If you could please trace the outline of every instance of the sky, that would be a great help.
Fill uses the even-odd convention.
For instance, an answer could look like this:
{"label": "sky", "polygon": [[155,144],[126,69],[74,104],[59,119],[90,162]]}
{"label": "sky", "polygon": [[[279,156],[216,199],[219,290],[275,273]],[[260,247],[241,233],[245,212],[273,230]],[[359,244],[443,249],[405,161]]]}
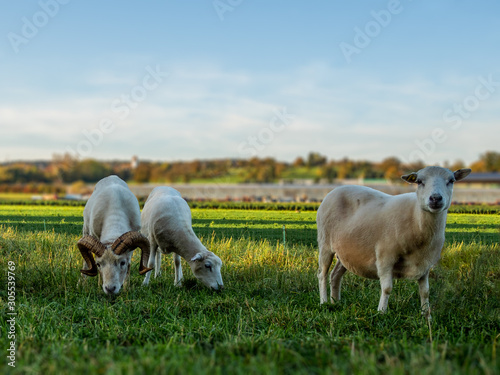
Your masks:
{"label": "sky", "polygon": [[499,151],[500,87],[500,1],[434,0],[333,1],[321,0],[196,0],[130,1],[60,0],[0,1],[0,161],[47,159],[67,153],[82,159],[129,159],[136,154],[140,160],[169,161],[198,159],[268,157],[290,162],[313,151],[336,160],[343,158],[377,161],[394,156],[405,162],[436,164],[477,161],[484,151]]}

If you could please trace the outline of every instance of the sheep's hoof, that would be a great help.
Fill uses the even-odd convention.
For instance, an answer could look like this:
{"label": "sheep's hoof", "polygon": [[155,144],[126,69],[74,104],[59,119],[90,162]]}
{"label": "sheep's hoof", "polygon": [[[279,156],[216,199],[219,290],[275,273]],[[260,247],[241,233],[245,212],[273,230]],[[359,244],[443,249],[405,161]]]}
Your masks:
{"label": "sheep's hoof", "polygon": [[432,319],[430,311],[429,310],[427,311],[423,311],[422,310],[421,315],[424,317],[428,320],[431,321]]}
{"label": "sheep's hoof", "polygon": [[426,304],[421,307],[421,315],[425,317],[429,320],[431,320],[431,310],[429,304]]}

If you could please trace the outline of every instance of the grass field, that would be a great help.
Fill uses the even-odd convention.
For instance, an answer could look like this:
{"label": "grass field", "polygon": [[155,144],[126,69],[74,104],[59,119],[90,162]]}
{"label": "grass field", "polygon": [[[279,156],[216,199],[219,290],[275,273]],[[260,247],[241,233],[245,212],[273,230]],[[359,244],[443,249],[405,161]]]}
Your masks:
{"label": "grass field", "polygon": [[[226,288],[222,293],[213,293],[195,281],[187,265],[183,264],[186,280],[182,288],[173,287],[173,265],[169,258],[164,258],[162,278],[153,280],[145,289],[137,272],[139,254],[135,254],[130,287],[114,298],[107,298],[97,284],[97,278],[91,279],[84,286],[76,287],[82,261],[75,244],[81,234],[83,207],[1,205],[0,210],[0,302],[2,339],[0,372],[11,374],[151,374],[155,373],[182,374],[330,374],[335,373],[386,374],[494,374],[500,372],[500,214],[449,214],[446,240],[441,260],[431,273],[430,282],[433,319],[430,323],[421,317],[416,282],[397,279],[385,316],[376,312],[380,292],[378,282],[347,274],[344,278],[341,303],[320,307],[316,275],[317,263],[315,212],[193,209],[193,226],[208,248],[217,253],[224,262],[223,277]],[[16,368],[8,366],[9,341],[4,334],[11,330],[7,289],[9,265],[15,269],[15,326]]]}

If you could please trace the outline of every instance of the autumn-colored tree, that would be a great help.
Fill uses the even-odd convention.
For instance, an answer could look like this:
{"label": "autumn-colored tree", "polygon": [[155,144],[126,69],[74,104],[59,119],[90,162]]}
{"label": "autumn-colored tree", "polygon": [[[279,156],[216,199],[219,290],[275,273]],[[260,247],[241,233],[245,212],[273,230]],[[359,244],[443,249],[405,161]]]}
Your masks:
{"label": "autumn-colored tree", "polygon": [[480,155],[480,161],[483,161],[484,163],[485,168],[487,172],[499,172],[500,170],[500,152],[488,151],[483,154]]}
{"label": "autumn-colored tree", "polygon": [[305,166],[305,162],[303,158],[299,156],[300,157],[297,157],[293,163],[293,167],[298,168],[303,167]]}
{"label": "autumn-colored tree", "polygon": [[327,162],[327,158],[319,153],[315,152],[311,152],[308,154],[307,163],[307,167],[310,168],[323,165]]}
{"label": "autumn-colored tree", "polygon": [[143,162],[137,166],[134,170],[133,175],[133,180],[136,182],[141,183],[145,183],[150,181],[152,168],[151,163]]}

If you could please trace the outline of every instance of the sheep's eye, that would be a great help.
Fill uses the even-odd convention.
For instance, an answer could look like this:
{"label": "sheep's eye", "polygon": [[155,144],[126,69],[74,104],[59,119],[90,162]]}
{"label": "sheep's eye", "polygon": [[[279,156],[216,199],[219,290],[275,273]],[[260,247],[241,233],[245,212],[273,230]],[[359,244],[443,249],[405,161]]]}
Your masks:
{"label": "sheep's eye", "polygon": [[425,186],[422,180],[420,179],[419,178],[416,182],[418,186],[419,185]]}
{"label": "sheep's eye", "polygon": [[123,267],[127,264],[126,263],[125,261],[121,261],[120,266]]}
{"label": "sheep's eye", "polygon": [[456,181],[454,179],[450,179],[447,184],[448,185],[450,185],[454,183]]}
{"label": "sheep's eye", "polygon": [[101,266],[101,264],[100,263],[96,263],[97,267],[100,268]]}
{"label": "sheep's eye", "polygon": [[211,272],[212,272],[212,268],[211,264],[205,264],[205,267],[209,269],[210,271]]}

